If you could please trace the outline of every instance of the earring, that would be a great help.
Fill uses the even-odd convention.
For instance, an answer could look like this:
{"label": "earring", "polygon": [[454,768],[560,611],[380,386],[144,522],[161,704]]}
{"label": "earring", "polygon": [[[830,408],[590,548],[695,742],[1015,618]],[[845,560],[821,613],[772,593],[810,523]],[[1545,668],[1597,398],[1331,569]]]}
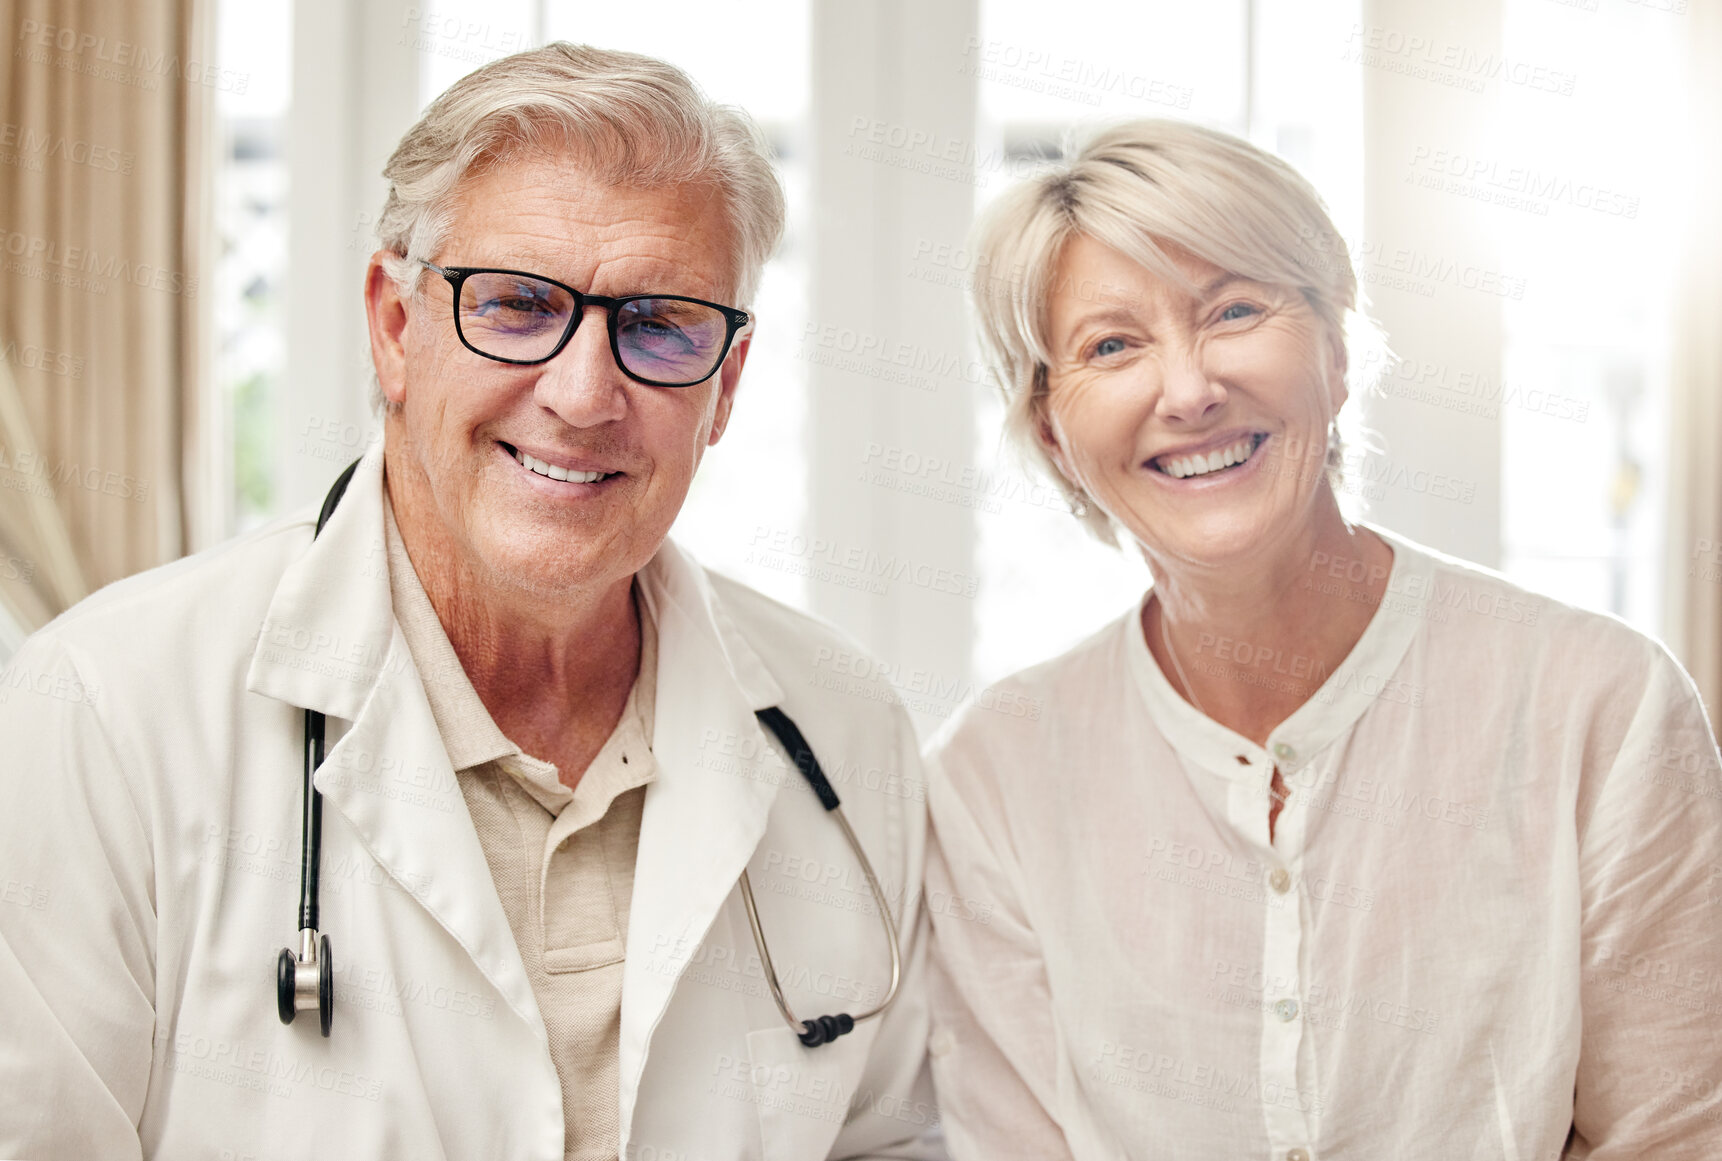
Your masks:
{"label": "earring", "polygon": [[1088,507],[1085,498],[1081,493],[1077,493],[1069,498],[1072,514],[1077,517],[1085,517],[1088,513]]}

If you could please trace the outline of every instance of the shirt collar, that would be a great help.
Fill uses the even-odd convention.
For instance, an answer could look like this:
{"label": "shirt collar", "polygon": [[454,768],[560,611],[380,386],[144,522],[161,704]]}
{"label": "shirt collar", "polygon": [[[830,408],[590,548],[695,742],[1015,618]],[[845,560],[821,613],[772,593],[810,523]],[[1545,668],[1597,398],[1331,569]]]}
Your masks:
{"label": "shirt collar", "polygon": [[[1122,625],[1128,667],[1157,728],[1179,754],[1214,774],[1242,781],[1259,781],[1263,764],[1276,764],[1287,773],[1301,768],[1354,727],[1368,709],[1381,700],[1400,701],[1419,692],[1396,675],[1427,614],[1434,560],[1417,546],[1373,525],[1363,525],[1387,541],[1394,554],[1384,597],[1357,643],[1312,696],[1270,734],[1265,748],[1200,713],[1174,689],[1148,649],[1140,615],[1153,595],[1152,587]],[[1311,583],[1322,583],[1321,574],[1312,572]]]}

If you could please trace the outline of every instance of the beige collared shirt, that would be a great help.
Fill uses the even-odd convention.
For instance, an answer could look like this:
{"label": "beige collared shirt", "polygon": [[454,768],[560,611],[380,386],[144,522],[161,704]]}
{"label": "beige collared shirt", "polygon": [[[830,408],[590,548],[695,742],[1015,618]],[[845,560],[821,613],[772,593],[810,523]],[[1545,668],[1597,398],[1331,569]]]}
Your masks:
{"label": "beige collared shirt", "polygon": [[525,754],[501,732],[471,684],[412,566],[392,512],[384,499],[392,603],[473,821],[541,1011],[563,1094],[566,1161],[617,1157],[619,1144],[618,1053],[624,949],[645,790],[657,770],[651,750],[656,668],[656,628],[642,606],[640,671],[619,723],[572,791],[561,783],[557,766]]}

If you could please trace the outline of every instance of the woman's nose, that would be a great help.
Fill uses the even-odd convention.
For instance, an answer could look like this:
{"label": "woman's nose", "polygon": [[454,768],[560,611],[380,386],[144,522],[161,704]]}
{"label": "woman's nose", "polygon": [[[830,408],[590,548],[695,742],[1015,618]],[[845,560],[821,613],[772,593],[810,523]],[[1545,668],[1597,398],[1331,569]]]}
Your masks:
{"label": "woman's nose", "polygon": [[1216,377],[1211,374],[1199,348],[1181,347],[1165,350],[1160,361],[1160,393],[1156,405],[1156,414],[1163,420],[1197,425],[1226,401],[1226,391]]}

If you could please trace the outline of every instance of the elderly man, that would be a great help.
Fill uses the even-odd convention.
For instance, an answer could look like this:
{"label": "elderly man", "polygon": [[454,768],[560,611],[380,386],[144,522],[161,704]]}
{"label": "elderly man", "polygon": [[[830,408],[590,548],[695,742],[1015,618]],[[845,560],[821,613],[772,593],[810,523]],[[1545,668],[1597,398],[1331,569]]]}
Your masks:
{"label": "elderly man", "polygon": [[810,682],[817,658],[845,645],[827,628],[702,569],[665,538],[704,452],[726,430],[749,342],[748,304],[782,225],[782,197],[757,133],[737,112],[709,104],[676,68],[642,57],[557,44],[487,65],[436,100],[398,147],[365,294],[384,433],[321,505],[208,553],[110,586],[32,637],[14,659],[0,715],[0,878],[8,891],[0,913],[0,1155],[9,1157],[726,1158],[916,1157],[938,1152],[925,1065],[919,895],[925,823],[915,740],[902,710]]}

